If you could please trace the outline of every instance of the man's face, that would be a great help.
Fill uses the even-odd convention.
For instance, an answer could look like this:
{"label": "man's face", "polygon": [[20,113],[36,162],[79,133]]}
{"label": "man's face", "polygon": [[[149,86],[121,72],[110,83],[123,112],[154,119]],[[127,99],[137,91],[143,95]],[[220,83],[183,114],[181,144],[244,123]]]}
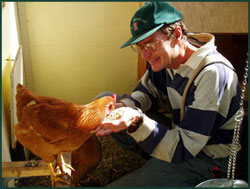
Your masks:
{"label": "man's face", "polygon": [[146,60],[151,66],[153,71],[157,72],[165,68],[173,68],[175,53],[174,45],[171,42],[171,36],[168,40],[167,36],[160,31],[156,31],[156,32],[147,38],[137,43],[138,48],[140,49],[142,58]]}

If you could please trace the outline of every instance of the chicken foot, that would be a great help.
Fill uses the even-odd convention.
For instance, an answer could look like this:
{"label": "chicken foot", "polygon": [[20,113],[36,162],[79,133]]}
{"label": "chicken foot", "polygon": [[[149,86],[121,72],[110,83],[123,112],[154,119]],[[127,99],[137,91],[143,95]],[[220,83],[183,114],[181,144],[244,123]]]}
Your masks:
{"label": "chicken foot", "polygon": [[70,184],[69,182],[65,180],[60,177],[62,174],[57,174],[54,169],[52,163],[48,163],[48,167],[50,171],[51,175],[50,174],[51,178],[51,181],[52,187],[55,187],[55,183],[57,182],[61,182],[69,185]]}
{"label": "chicken foot", "polygon": [[62,174],[66,174],[68,169],[71,171],[75,171],[75,169],[69,164],[65,163],[62,153],[59,153],[58,156],[59,157],[58,166]]}
{"label": "chicken foot", "polygon": [[51,172],[51,177],[52,187],[54,187],[56,182],[60,182],[64,183],[68,185],[70,185],[70,182],[60,177],[68,174],[71,175],[70,171],[75,171],[73,167],[69,164],[66,164],[63,157],[62,153],[59,153],[58,156],[58,164],[55,169],[55,171],[52,165],[52,163],[50,163],[48,164],[50,172]]}

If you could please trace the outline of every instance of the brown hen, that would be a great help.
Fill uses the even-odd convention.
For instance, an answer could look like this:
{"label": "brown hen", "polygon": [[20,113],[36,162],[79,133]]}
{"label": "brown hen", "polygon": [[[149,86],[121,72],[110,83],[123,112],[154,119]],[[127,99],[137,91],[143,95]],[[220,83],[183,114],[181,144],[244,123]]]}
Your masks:
{"label": "brown hen", "polygon": [[[74,182],[77,182],[83,174],[92,169],[97,165],[100,160],[101,153],[99,144],[94,134],[101,122],[111,113],[114,108],[116,100],[115,95],[111,97],[108,96],[97,99],[89,104],[83,105],[74,104],[67,101],[49,97],[35,96],[32,91],[20,84],[18,84],[16,97],[17,103],[17,115],[19,123],[15,127],[15,133],[18,140],[22,145],[26,147],[32,152],[48,163],[51,171],[52,187],[58,178],[53,169],[52,165],[58,154],[61,158],[61,152],[72,152],[72,165],[76,167],[76,172],[72,174],[75,178]],[[65,174],[65,167],[75,170],[70,166],[63,163],[63,158],[60,164],[61,173]],[[82,157],[82,162],[79,158]],[[64,181],[59,179],[59,181],[65,182]],[[85,153],[86,157],[83,156]]]}

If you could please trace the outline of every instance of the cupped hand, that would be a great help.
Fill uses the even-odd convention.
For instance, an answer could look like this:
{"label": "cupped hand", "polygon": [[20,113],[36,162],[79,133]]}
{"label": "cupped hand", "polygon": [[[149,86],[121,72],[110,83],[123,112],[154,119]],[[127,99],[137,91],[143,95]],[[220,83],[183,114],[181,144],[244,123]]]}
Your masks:
{"label": "cupped hand", "polygon": [[112,114],[116,115],[116,119],[114,120],[109,119],[107,118],[102,122],[100,126],[97,130],[96,132],[96,136],[103,136],[111,134],[113,132],[118,132],[122,130],[126,129],[133,123],[137,121],[140,117],[140,115],[138,111],[129,107],[120,107],[122,108],[118,108],[113,111]]}

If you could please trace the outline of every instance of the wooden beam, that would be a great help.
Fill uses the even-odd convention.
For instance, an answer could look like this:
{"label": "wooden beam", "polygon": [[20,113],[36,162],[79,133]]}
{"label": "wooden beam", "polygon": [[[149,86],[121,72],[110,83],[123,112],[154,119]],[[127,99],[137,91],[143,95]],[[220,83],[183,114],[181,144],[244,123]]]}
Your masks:
{"label": "wooden beam", "polygon": [[46,176],[50,175],[50,174],[47,163],[41,160],[38,160],[34,161],[27,161],[9,162],[2,162],[2,178],[20,177],[39,176]]}
{"label": "wooden beam", "polygon": [[35,91],[35,88],[33,78],[33,72],[31,56],[29,40],[28,28],[27,23],[26,17],[25,2],[17,2],[16,4],[16,8],[17,12],[18,22],[17,26],[19,34],[20,41],[19,41],[21,45],[22,43],[23,53],[23,59],[24,79],[24,83],[27,87],[33,91]]}
{"label": "wooden beam", "polygon": [[190,32],[198,32],[221,33],[248,33],[248,2],[238,2],[233,2],[170,2],[176,9],[180,11],[183,16],[183,20],[185,24]]}
{"label": "wooden beam", "polygon": [[[26,161],[10,162],[2,162],[2,178],[7,178],[22,177],[41,176],[51,176],[50,172],[48,168],[48,163],[47,163],[42,160],[34,160],[30,161]],[[71,170],[67,170],[67,174],[60,177],[69,182],[69,184],[62,183],[60,182],[56,182],[55,185],[57,187],[68,187],[70,186],[71,178]],[[64,152],[63,155],[65,163],[70,164],[71,164],[71,153],[68,153]],[[54,168],[55,164],[54,162],[53,166]]]}
{"label": "wooden beam", "polygon": [[[139,81],[146,71],[147,69],[147,63],[143,58],[142,60],[141,53],[139,53],[138,56],[138,65],[137,80]],[[142,7],[145,3],[146,2],[139,2],[139,7]]]}

